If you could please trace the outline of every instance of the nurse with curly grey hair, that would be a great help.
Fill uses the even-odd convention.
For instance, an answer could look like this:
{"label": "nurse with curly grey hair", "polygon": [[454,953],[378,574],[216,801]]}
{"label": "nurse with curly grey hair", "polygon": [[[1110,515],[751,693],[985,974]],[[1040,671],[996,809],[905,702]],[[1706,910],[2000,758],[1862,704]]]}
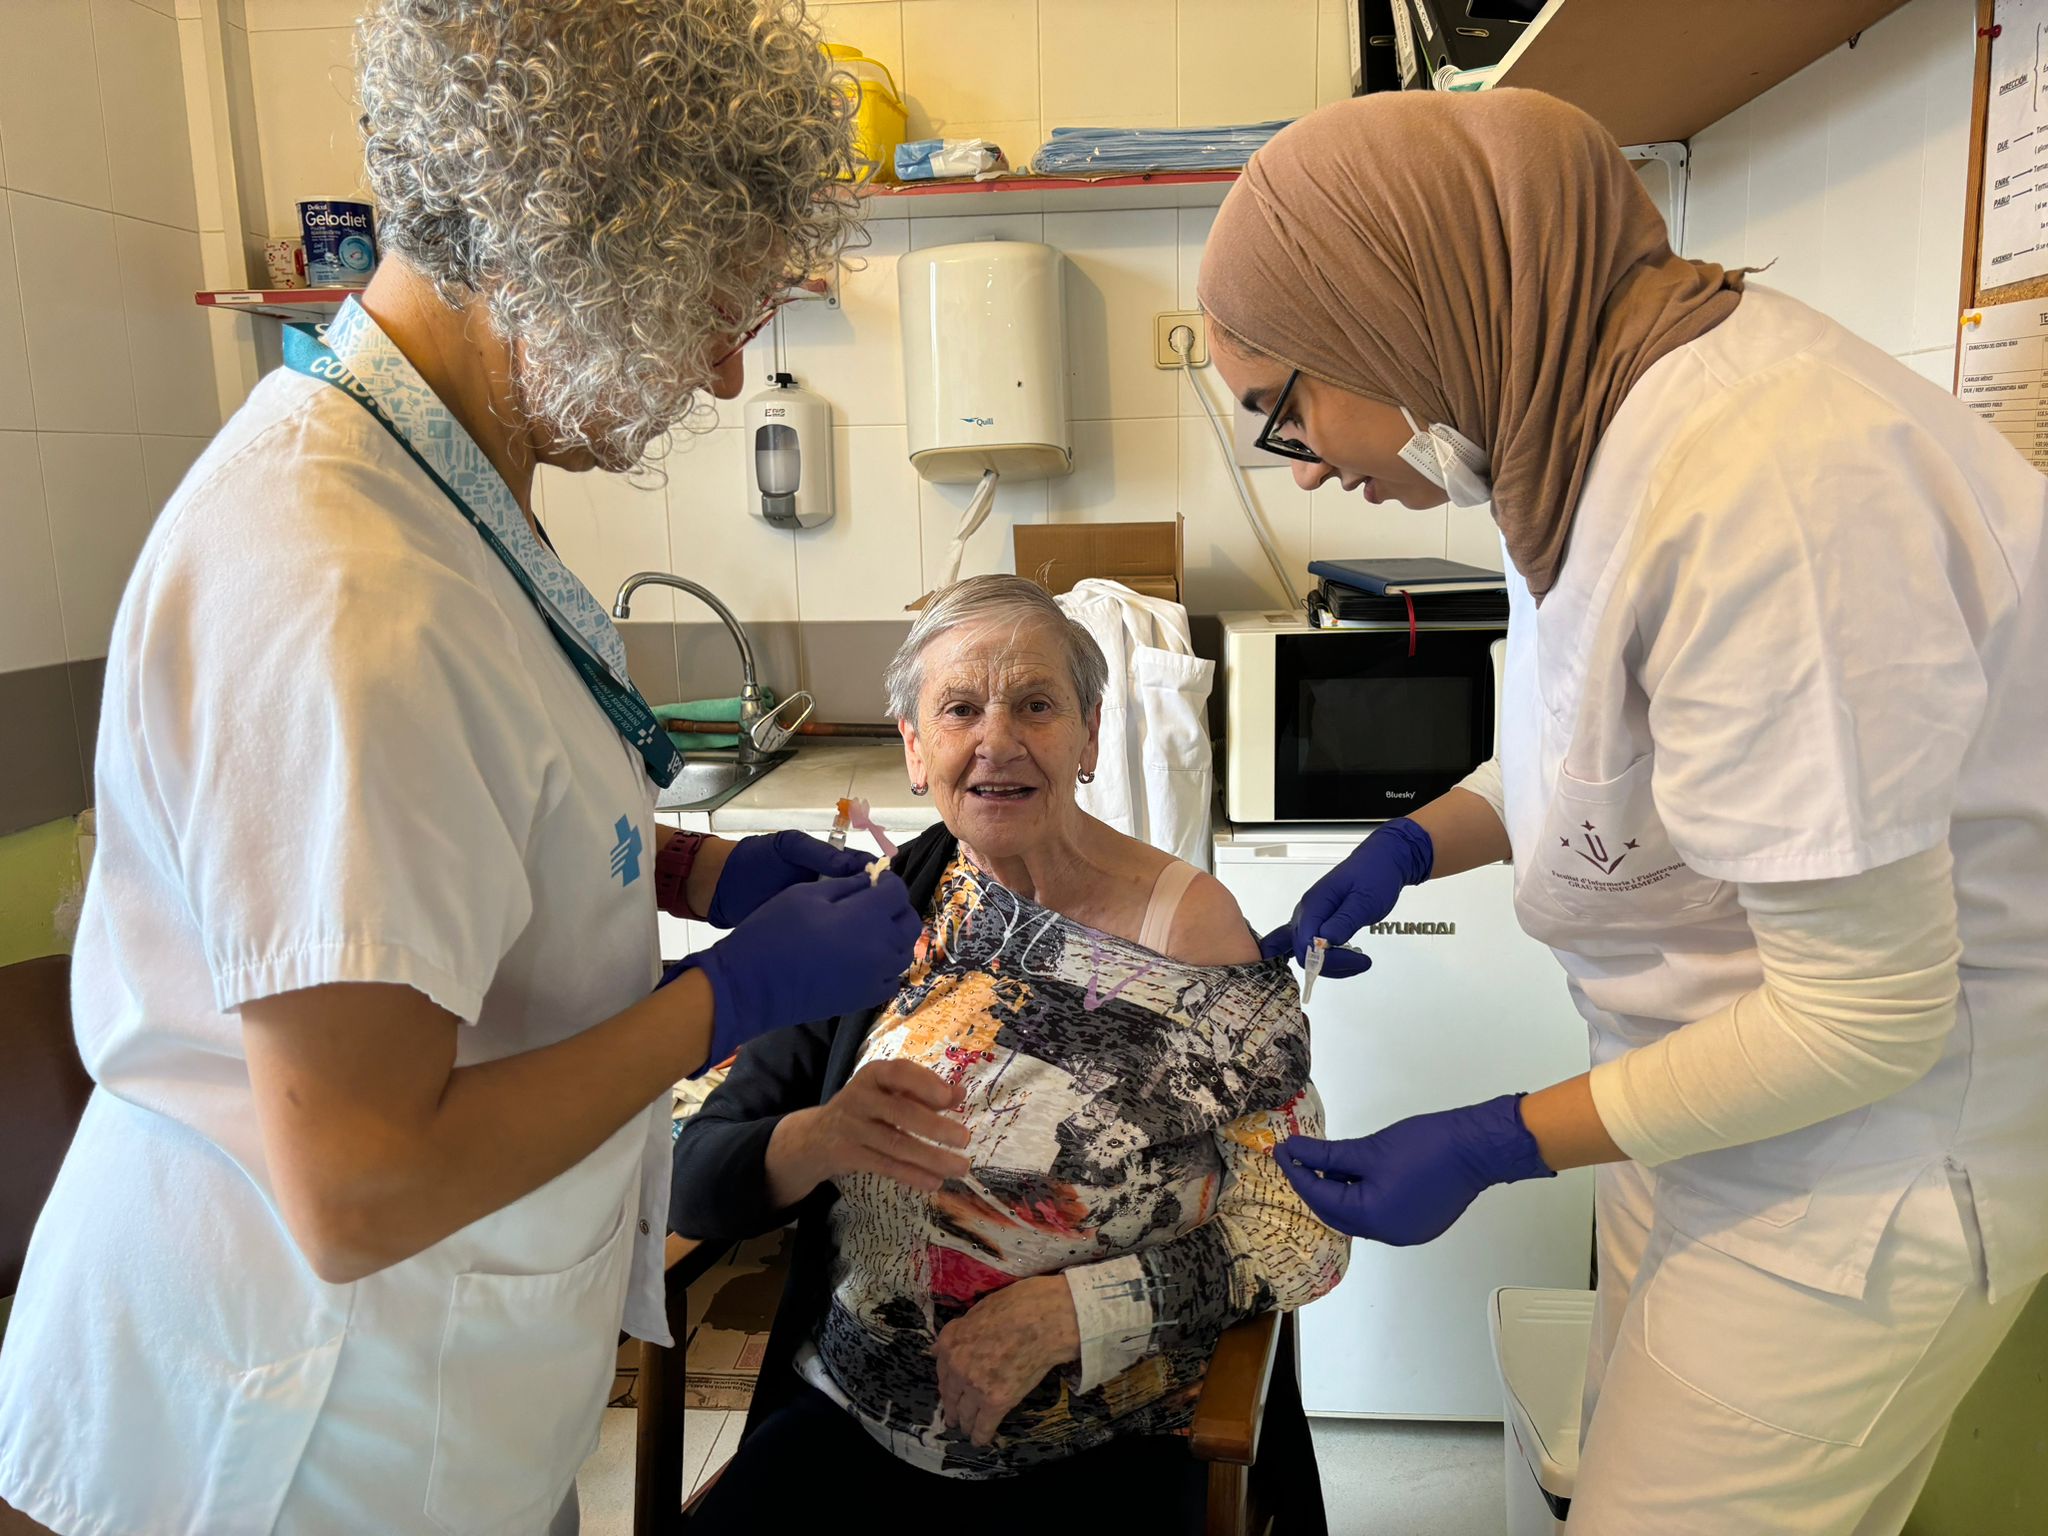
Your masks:
{"label": "nurse with curly grey hair", "polygon": [[[620,1328],[662,1342],[670,1084],[768,1029],[874,1006],[894,992],[920,927],[900,879],[858,875],[862,860],[791,832],[742,842],[657,835],[653,794],[679,767],[600,605],[556,559],[531,506],[536,467],[623,470],[741,384],[740,351],[792,274],[829,261],[853,231],[851,124],[795,0],[380,0],[358,26],[362,127],[387,260],[323,334],[301,333],[177,489],[138,559],[111,641],[97,776],[99,845],[74,957],[76,1035],[97,1087],[34,1237],[0,1359],[0,1530],[501,1534],[575,1529],[574,1473],[595,1442]],[[656,903],[732,931],[657,990]]]}

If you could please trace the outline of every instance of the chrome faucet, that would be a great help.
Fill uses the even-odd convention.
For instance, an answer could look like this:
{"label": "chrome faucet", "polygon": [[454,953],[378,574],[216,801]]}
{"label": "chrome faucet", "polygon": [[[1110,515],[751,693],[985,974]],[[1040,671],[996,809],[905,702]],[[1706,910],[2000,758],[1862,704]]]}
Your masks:
{"label": "chrome faucet", "polygon": [[[807,690],[795,693],[770,708],[758,680],[754,651],[746,631],[727,605],[703,585],[668,573],[645,571],[629,576],[619,588],[612,615],[619,620],[629,619],[631,595],[645,585],[660,585],[688,593],[707,605],[725,625],[738,647],[742,671],[737,753],[740,764],[751,764],[783,747],[797,728],[809,718],[816,704]],[[787,725],[780,723],[780,717],[799,702],[804,707]]]}

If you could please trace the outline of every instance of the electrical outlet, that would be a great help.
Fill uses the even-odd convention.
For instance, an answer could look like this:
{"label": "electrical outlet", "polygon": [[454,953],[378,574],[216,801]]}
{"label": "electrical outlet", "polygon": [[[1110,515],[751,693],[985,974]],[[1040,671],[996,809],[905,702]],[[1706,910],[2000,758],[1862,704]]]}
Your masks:
{"label": "electrical outlet", "polygon": [[1186,326],[1193,332],[1191,363],[1197,367],[1207,366],[1209,361],[1205,316],[1199,310],[1160,313],[1155,315],[1155,365],[1160,368],[1178,368],[1182,366],[1181,358],[1173,345],[1172,334],[1177,327]]}

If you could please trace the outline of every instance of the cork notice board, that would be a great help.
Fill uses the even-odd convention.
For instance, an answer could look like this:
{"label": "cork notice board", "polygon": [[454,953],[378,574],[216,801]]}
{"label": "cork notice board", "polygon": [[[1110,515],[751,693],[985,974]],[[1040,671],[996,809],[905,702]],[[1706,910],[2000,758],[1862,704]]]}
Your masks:
{"label": "cork notice board", "polygon": [[1960,308],[1963,312],[2016,301],[2048,298],[2048,130],[2048,96],[2048,0],[1977,0],[1976,50]]}
{"label": "cork notice board", "polygon": [[2048,0],[1978,0],[1975,69],[1954,394],[2039,469],[2048,472]]}

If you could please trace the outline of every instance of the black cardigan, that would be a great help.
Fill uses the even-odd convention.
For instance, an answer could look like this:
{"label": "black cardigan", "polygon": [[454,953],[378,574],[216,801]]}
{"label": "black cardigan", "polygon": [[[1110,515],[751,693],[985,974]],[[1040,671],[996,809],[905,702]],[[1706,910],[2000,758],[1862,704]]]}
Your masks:
{"label": "black cardigan", "polygon": [[[794,1219],[797,1231],[788,1281],[773,1324],[748,1418],[748,1432],[788,1399],[794,1387],[794,1357],[829,1305],[832,1249],[828,1214],[839,1193],[828,1180],[792,1209],[773,1207],[766,1188],[765,1155],[775,1127],[786,1114],[824,1103],[850,1079],[880,1008],[771,1032],[745,1045],[725,1080],[684,1124],[674,1146],[669,1228],[681,1235],[724,1244],[765,1233]],[[955,837],[940,823],[904,846],[891,866],[906,882],[914,910],[926,913],[958,846]]]}

